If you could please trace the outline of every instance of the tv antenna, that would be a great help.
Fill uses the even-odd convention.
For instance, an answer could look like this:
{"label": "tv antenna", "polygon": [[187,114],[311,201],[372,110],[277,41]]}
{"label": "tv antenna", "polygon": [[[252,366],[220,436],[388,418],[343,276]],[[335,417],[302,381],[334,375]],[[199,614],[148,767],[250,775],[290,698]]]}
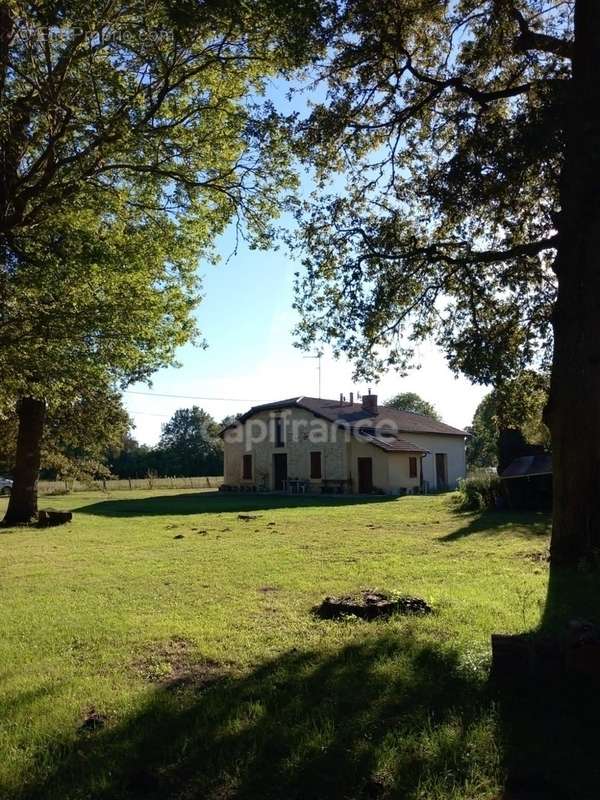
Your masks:
{"label": "tv antenna", "polygon": [[308,359],[313,359],[317,360],[318,382],[318,398],[321,399],[321,364],[322,352],[318,351],[315,355],[304,356],[303,358]]}

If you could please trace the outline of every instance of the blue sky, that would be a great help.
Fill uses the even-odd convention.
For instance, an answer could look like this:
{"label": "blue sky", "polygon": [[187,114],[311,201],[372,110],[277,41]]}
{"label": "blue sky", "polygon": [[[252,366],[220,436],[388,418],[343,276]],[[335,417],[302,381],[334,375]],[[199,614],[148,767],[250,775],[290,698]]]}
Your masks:
{"label": "blue sky", "polygon": [[[220,420],[227,414],[246,410],[251,404],[300,395],[317,395],[317,361],[304,358],[305,354],[293,346],[292,329],[297,319],[292,309],[293,291],[293,274],[298,268],[283,251],[255,252],[241,245],[236,255],[225,262],[233,247],[232,235],[228,234],[218,244],[224,260],[218,266],[200,265],[204,298],[197,312],[199,325],[209,345],[206,350],[187,345],[179,353],[180,368],[163,369],[154,376],[152,389],[142,385],[131,388],[144,394],[125,393],[125,404],[136,424],[134,435],[141,443],[154,444],[159,439],[161,426],[176,409],[198,404]],[[441,354],[431,345],[423,345],[418,352],[421,367],[404,378],[390,372],[370,387],[383,399],[401,391],[415,391],[435,405],[448,423],[461,427],[470,423],[474,410],[486,390],[472,385],[465,378],[455,378],[448,369]],[[322,396],[337,398],[341,392],[366,391],[368,384],[354,384],[351,377],[352,369],[348,362],[336,361],[327,352],[322,359]],[[182,397],[160,397],[159,394],[234,399],[193,400]]]}
{"label": "blue sky", "polygon": [[[151,388],[144,385],[134,386],[125,395],[125,404],[135,423],[134,436],[142,443],[155,444],[160,436],[161,427],[177,409],[198,404],[219,420],[228,414],[245,411],[253,404],[300,395],[318,395],[317,363],[293,346],[292,330],[297,320],[292,308],[294,272],[299,269],[284,250],[261,252],[250,250],[242,241],[233,257],[235,240],[231,229],[217,242],[222,261],[217,266],[199,263],[204,299],[197,312],[198,324],[208,344],[208,350],[186,346],[177,355],[182,367],[163,369],[155,374]],[[476,406],[486,392],[484,388],[471,385],[465,378],[454,378],[435,346],[423,345],[417,353],[421,366],[405,377],[390,373],[382,376],[379,384],[370,384],[382,400],[401,391],[415,391],[435,405],[445,421],[459,427],[469,424]],[[351,364],[335,360],[326,351],[322,360],[322,396],[336,398],[341,392],[366,391],[368,384],[353,384]],[[307,105],[302,98],[287,101],[287,83],[273,81],[266,95],[281,109],[302,111]],[[162,397],[158,395],[178,395],[182,397]],[[303,190],[311,189],[305,180]]]}

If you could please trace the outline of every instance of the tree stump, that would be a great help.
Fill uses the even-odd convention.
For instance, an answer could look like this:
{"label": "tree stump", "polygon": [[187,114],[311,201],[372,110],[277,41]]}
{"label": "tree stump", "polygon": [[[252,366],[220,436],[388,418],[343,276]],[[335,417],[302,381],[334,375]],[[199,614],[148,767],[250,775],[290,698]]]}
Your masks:
{"label": "tree stump", "polygon": [[55,527],[72,521],[72,512],[68,512],[51,510],[40,510],[38,514],[38,527]]}

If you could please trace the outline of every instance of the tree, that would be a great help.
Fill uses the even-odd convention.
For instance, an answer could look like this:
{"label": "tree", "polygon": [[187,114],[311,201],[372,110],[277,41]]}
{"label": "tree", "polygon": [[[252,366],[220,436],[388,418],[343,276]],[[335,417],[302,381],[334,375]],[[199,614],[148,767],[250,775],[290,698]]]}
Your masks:
{"label": "tree", "polygon": [[223,470],[223,456],[222,441],[219,436],[220,427],[209,414],[197,406],[187,409],[178,409],[163,427],[159,447],[162,452],[164,468],[171,475],[191,476],[204,475],[221,475]]}
{"label": "tree", "polygon": [[498,462],[498,442],[499,430],[496,417],[496,399],[492,391],[482,399],[475,411],[472,424],[465,429],[471,436],[467,439],[466,450],[467,467],[471,468],[476,467],[496,467]]}
{"label": "tree", "polygon": [[[40,467],[48,474],[78,479],[93,478],[100,474],[108,474],[105,459],[106,450],[120,441],[131,422],[123,406],[120,394],[105,386],[84,387],[78,395],[58,403],[51,404],[47,409],[40,458]],[[18,428],[18,417],[14,402],[12,407],[6,406],[0,418],[0,471],[12,472],[14,468]]]}
{"label": "tree", "polygon": [[[596,156],[600,109],[600,16],[594,0],[465,0],[455,3],[431,3],[426,0],[348,1],[332,19],[327,58],[316,63],[317,78],[326,83],[327,95],[299,127],[301,156],[314,166],[319,184],[313,201],[298,205],[299,235],[306,271],[298,280],[298,306],[302,314],[301,343],[332,342],[356,361],[359,373],[366,374],[388,365],[406,368],[414,342],[432,336],[445,350],[451,366],[477,381],[498,386],[530,365],[545,368],[552,357],[551,392],[545,416],[552,434],[554,505],[551,551],[553,562],[575,562],[600,546],[597,443],[600,439],[599,276],[600,205],[596,202],[600,163]],[[346,189],[329,180],[344,170],[347,176]]]}
{"label": "tree", "polygon": [[286,146],[269,107],[257,102],[266,76],[298,65],[313,34],[309,1],[300,13],[273,0],[253,4],[140,2],[124,3],[30,3],[0,1],[0,382],[5,393],[18,400],[19,428],[13,490],[4,522],[28,522],[37,512],[36,484],[47,407],[108,374],[116,387],[147,378],[156,368],[173,362],[176,347],[194,336],[193,308],[199,296],[195,272],[198,256],[210,257],[212,242],[231,220],[254,245],[264,246],[271,236],[269,221],[278,211],[280,189],[294,185],[286,159]]}
{"label": "tree", "polygon": [[398,394],[386,401],[384,405],[392,407],[397,409],[427,416],[439,421],[441,420],[440,415],[432,404],[422,398],[417,394],[413,392],[406,392]]}
{"label": "tree", "polygon": [[122,437],[121,441],[110,447],[107,456],[107,462],[111,473],[121,478],[134,478],[145,477],[150,472],[155,470],[155,465],[153,461],[153,451],[148,445],[140,445],[128,430]]}
{"label": "tree", "polygon": [[549,379],[546,374],[524,369],[520,374],[490,392],[480,403],[475,412],[472,425],[466,430],[472,435],[467,442],[467,462],[469,466],[484,467],[497,465],[500,431],[508,429],[518,430],[528,444],[538,444],[547,448],[550,444],[549,432],[543,420],[543,413],[548,399]]}
{"label": "tree", "polygon": [[165,225],[161,237],[123,205],[112,222],[100,219],[96,213],[56,214],[55,228],[48,227],[45,247],[39,228],[33,241],[22,244],[25,255],[4,279],[9,301],[4,307],[5,334],[0,353],[0,371],[16,402],[19,421],[13,489],[6,514],[6,523],[27,522],[36,512],[36,488],[46,416],[51,419],[57,409],[68,407],[69,399],[88,395],[92,387],[101,386],[113,391],[133,380],[144,380],[157,368],[173,361],[175,348],[195,334],[190,312],[195,306],[194,247],[188,240],[181,241],[177,225]]}
{"label": "tree", "polygon": [[220,422],[220,429],[222,430],[225,428],[236,424],[239,419],[242,415],[241,411],[240,413],[226,415]]}

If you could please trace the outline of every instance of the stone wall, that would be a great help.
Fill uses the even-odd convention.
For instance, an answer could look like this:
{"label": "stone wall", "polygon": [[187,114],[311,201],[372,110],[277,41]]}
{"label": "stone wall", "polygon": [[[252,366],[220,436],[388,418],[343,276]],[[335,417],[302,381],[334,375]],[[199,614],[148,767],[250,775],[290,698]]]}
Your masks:
{"label": "stone wall", "polygon": [[[232,485],[254,484],[267,489],[273,489],[273,454],[278,453],[287,454],[288,478],[310,480],[310,454],[314,451],[321,453],[322,479],[343,480],[348,479],[347,443],[348,433],[329,422],[319,419],[305,409],[286,409],[280,412],[261,411],[236,428],[225,433],[225,483]],[[242,480],[242,460],[245,453],[252,454],[253,480]],[[283,422],[283,447],[277,446],[274,433],[274,420],[279,417]],[[315,480],[320,486],[321,480]]]}

